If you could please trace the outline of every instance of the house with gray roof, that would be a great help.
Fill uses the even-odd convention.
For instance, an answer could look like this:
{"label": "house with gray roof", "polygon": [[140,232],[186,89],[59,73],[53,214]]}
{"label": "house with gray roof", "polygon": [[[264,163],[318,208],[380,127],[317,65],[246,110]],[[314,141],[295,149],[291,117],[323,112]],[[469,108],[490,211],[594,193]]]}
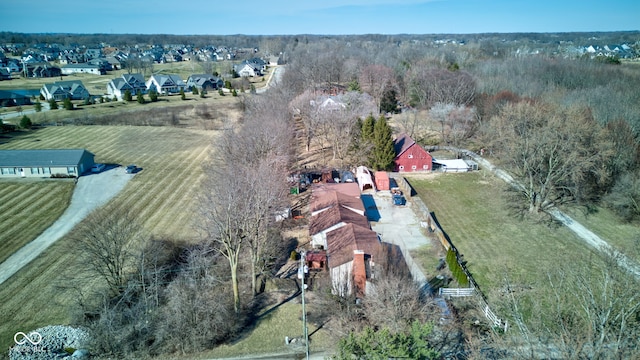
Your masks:
{"label": "house with gray roof", "polygon": [[119,78],[112,79],[107,85],[107,94],[111,97],[115,96],[117,99],[122,100],[127,90],[133,95],[135,95],[139,92],[146,94],[147,92],[147,88],[142,74],[137,74],[124,74]]}
{"label": "house with gray roof", "polygon": [[80,80],[73,80],[71,81],[60,81],[48,84],[44,84],[40,91],[41,95],[47,100],[55,99],[57,102],[68,98],[72,100],[82,100],[87,98],[91,95]]}
{"label": "house with gray roof", "polygon": [[46,149],[42,150],[0,150],[0,178],[17,178],[21,177],[40,178],[44,178],[51,177],[55,175],[76,176],[80,176],[85,173],[89,172],[94,164],[94,154],[84,149]]}
{"label": "house with gray roof", "polygon": [[194,87],[200,90],[216,90],[222,88],[225,82],[220,78],[212,75],[202,74],[192,74],[187,80],[186,84],[187,88],[193,90]]}
{"label": "house with gray roof", "polygon": [[179,75],[172,75],[154,74],[147,80],[146,85],[147,91],[155,90],[159,94],[176,94],[180,92],[180,90],[186,90],[186,84]]}

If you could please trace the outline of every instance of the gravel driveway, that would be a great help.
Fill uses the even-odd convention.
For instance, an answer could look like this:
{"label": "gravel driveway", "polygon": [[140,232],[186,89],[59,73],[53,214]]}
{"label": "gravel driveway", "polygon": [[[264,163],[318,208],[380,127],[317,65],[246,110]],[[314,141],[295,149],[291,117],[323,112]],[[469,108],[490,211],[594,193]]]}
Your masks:
{"label": "gravel driveway", "polygon": [[70,204],[60,218],[35,239],[21,248],[0,265],[0,285],[2,283],[43,252],[50,246],[65,235],[76,225],[95,209],[105,204],[122,190],[128,181],[135,175],[126,173],[122,167],[111,167],[101,173],[82,176],[78,179]]}

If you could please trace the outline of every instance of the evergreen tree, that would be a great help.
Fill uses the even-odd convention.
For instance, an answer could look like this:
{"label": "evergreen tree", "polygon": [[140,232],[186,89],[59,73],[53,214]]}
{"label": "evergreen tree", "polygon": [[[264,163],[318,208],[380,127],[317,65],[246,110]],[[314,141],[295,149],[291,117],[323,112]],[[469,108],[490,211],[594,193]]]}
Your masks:
{"label": "evergreen tree", "polygon": [[374,139],[374,130],[376,121],[373,115],[371,113],[362,123],[361,132],[363,141],[368,142],[366,141],[373,143]]}
{"label": "evergreen tree", "polygon": [[19,123],[19,127],[23,129],[30,129],[32,126],[32,122],[29,117],[28,117],[25,115],[24,114]]}
{"label": "evergreen tree", "polygon": [[384,91],[381,99],[380,106],[380,113],[391,113],[393,114],[398,113],[398,105],[397,94],[395,88],[391,87],[387,87]]}
{"label": "evergreen tree", "polygon": [[361,88],[357,79],[355,79],[350,82],[349,83],[347,89],[349,91],[356,91],[360,92],[361,90]]}
{"label": "evergreen tree", "polygon": [[49,100],[50,110],[54,110],[58,109],[58,107],[57,103],[54,99],[50,99],[52,100]]}
{"label": "evergreen tree", "polygon": [[238,95],[236,90],[234,89],[232,89],[231,94],[232,92],[232,96],[236,97]]}
{"label": "evergreen tree", "polygon": [[197,87],[195,86],[193,86],[192,89],[192,94],[195,95],[199,95],[199,92]]}
{"label": "evergreen tree", "polygon": [[137,98],[137,102],[140,104],[144,104],[146,102],[144,98],[144,96],[141,91],[138,91],[136,98]]}
{"label": "evergreen tree", "polygon": [[375,122],[374,131],[374,146],[372,167],[377,170],[392,170],[393,168],[394,160],[396,155],[392,136],[392,132],[385,118],[382,114],[379,119]]}
{"label": "evergreen tree", "polygon": [[149,95],[151,102],[157,102],[158,100],[158,95],[157,91],[156,91],[152,89],[152,90],[149,91]]}
{"label": "evergreen tree", "polygon": [[181,88],[179,93],[181,98],[181,100],[186,100],[186,95],[183,89]]}
{"label": "evergreen tree", "polygon": [[73,104],[69,98],[65,98],[63,102],[63,108],[66,110],[73,110],[74,107]]}
{"label": "evergreen tree", "polygon": [[36,101],[34,105],[34,110],[37,112],[41,112],[42,110],[42,103],[41,105],[40,101]]}
{"label": "evergreen tree", "polygon": [[132,101],[132,95],[130,90],[126,90],[124,94],[123,99],[128,102]]}

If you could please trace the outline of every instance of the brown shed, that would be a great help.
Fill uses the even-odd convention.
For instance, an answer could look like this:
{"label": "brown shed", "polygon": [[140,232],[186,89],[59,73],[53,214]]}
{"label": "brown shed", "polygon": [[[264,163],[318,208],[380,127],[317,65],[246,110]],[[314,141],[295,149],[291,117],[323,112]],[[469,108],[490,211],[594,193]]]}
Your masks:
{"label": "brown shed", "polygon": [[375,185],[378,191],[379,190],[390,190],[390,182],[389,177],[387,172],[383,171],[377,171],[374,173]]}

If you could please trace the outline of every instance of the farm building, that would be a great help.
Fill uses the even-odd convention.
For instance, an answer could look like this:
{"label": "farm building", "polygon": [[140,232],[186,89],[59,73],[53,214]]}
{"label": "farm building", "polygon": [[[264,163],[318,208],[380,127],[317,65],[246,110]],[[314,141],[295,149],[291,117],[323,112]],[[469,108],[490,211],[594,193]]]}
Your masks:
{"label": "farm building", "polygon": [[86,172],[89,172],[94,163],[94,154],[84,149],[48,149],[46,150],[0,150],[0,178],[21,177],[50,177],[53,175],[64,175],[79,176]]}
{"label": "farm building", "polygon": [[425,149],[415,142],[412,138],[405,134],[403,134],[394,140],[394,145],[396,153],[396,157],[394,161],[395,166],[394,171],[399,172],[432,171],[432,156]]}
{"label": "farm building", "polygon": [[375,185],[378,191],[383,190],[390,190],[390,180],[388,175],[386,171],[377,171],[374,173],[374,177]]}
{"label": "farm building", "polygon": [[434,168],[443,172],[466,172],[470,171],[470,166],[465,160],[461,159],[439,160],[433,159]]}

